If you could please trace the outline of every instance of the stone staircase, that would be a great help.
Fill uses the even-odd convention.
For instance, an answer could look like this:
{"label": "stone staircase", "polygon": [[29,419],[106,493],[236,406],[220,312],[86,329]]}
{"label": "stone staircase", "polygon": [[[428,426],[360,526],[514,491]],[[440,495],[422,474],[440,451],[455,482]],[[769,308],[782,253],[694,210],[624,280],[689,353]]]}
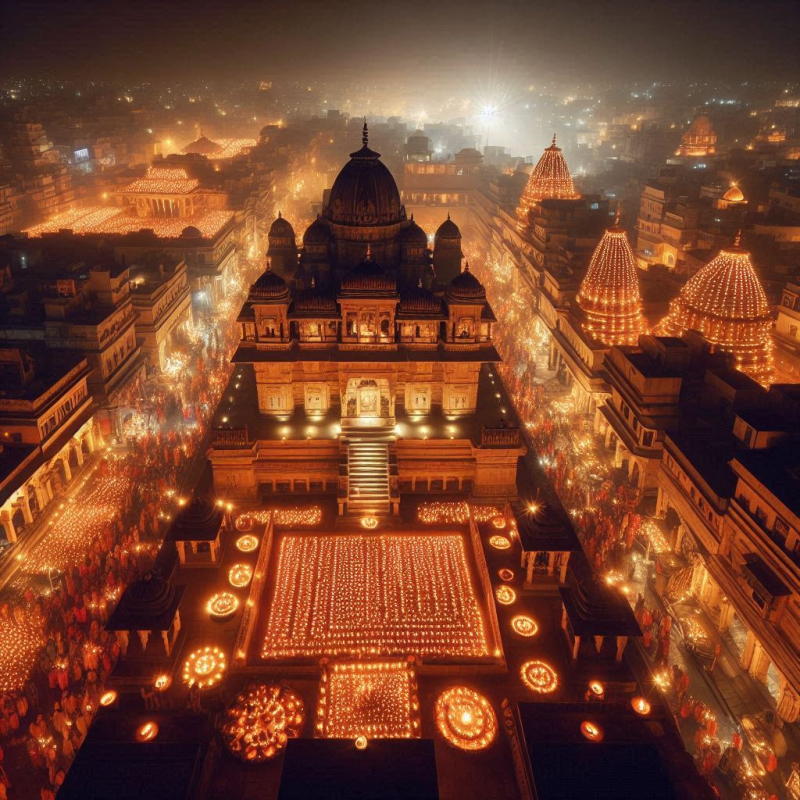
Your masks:
{"label": "stone staircase", "polygon": [[347,505],[348,515],[379,514],[390,514],[389,444],[376,435],[349,439],[347,450],[348,492]]}

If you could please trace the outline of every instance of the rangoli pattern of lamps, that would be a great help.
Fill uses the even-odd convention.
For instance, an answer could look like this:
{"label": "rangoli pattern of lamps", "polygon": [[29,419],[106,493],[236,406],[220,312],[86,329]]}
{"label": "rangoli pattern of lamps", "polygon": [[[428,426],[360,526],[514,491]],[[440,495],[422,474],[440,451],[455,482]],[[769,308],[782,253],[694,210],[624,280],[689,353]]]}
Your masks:
{"label": "rangoli pattern of lamps", "polygon": [[235,757],[245,762],[258,763],[274,758],[291,738],[298,738],[305,720],[305,710],[303,701],[299,693],[285,683],[250,684],[240,693],[226,710],[221,729],[225,746]]}
{"label": "rangoli pattern of lamps", "polygon": [[542,661],[536,660],[531,660],[523,664],[520,671],[521,677],[523,682],[527,688],[536,693],[547,694],[554,692],[558,687],[558,677],[555,671],[549,665]]}
{"label": "rangoli pattern of lamps", "polygon": [[492,518],[491,523],[494,528],[500,530],[505,529],[506,525],[506,519],[502,516],[496,516]]}
{"label": "rangoli pattern of lamps", "polygon": [[[483,617],[473,586],[463,536],[456,534],[360,534],[306,536],[298,533],[279,537],[278,560],[260,656],[266,659],[344,655],[353,656],[385,656],[411,653],[432,658],[458,655],[472,657],[489,656]],[[282,589],[291,585],[291,593]]]}
{"label": "rangoli pattern of lamps", "polygon": [[206,608],[212,619],[222,620],[228,618],[234,614],[238,608],[239,602],[237,598],[232,594],[228,592],[218,592],[211,596],[207,603]]}
{"label": "rangoli pattern of lamps", "polygon": [[538,625],[532,617],[525,615],[516,615],[511,621],[512,630],[517,634],[526,638],[530,638],[536,635],[538,631]]}
{"label": "rangoli pattern of lamps", "polygon": [[238,539],[236,543],[237,549],[242,552],[252,552],[257,549],[260,540],[255,536],[251,534],[246,534]]}
{"label": "rangoli pattern of lamps", "polygon": [[679,336],[688,330],[699,330],[713,347],[733,355],[735,366],[762,384],[768,384],[772,378],[773,364],[772,321],[768,299],[752,264],[749,253],[739,247],[739,236],[733,247],[723,250],[685,284],[677,298],[672,301],[669,313],[658,327],[658,332],[666,335]]}
{"label": "rangoli pattern of lamps", "polygon": [[226,669],[226,660],[224,654],[220,648],[212,646],[206,646],[191,653],[184,664],[183,675],[184,682],[189,686],[197,685],[201,689],[210,687],[220,682],[224,676]]}
{"label": "rangoli pattern of lamps", "polygon": [[498,571],[498,576],[505,582],[509,582],[514,580],[515,575],[513,570],[507,568],[503,568]]}
{"label": "rangoli pattern of lamps", "polygon": [[241,532],[252,531],[254,524],[254,519],[252,513],[244,513],[237,516],[234,524],[236,529]]}
{"label": "rangoli pattern of lamps", "polygon": [[360,522],[361,526],[368,530],[372,530],[376,529],[378,525],[378,520],[376,516],[368,515],[361,518]]}
{"label": "rangoli pattern of lamps", "polygon": [[614,227],[607,230],[595,250],[577,296],[577,303],[584,315],[582,326],[591,337],[608,347],[619,345],[637,345],[639,335],[644,332],[644,325],[636,260],[626,233],[619,225],[619,212]]}
{"label": "rangoli pattern of lamps", "polygon": [[496,715],[487,699],[471,689],[461,686],[457,686],[448,689],[440,695],[435,704],[435,715],[437,726],[442,736],[452,745],[462,750],[473,751],[484,749],[494,742],[498,729]]}
{"label": "rangoli pattern of lamps", "polygon": [[517,593],[510,587],[506,585],[501,585],[495,588],[495,597],[498,603],[502,605],[511,605],[517,600]]}
{"label": "rangoli pattern of lamps", "polygon": [[240,563],[232,566],[229,572],[229,583],[236,588],[242,588],[247,586],[251,581],[253,573],[253,568],[248,564]]}
{"label": "rangoli pattern of lamps", "polygon": [[363,736],[368,739],[385,738],[412,738],[420,736],[419,708],[414,658],[368,662],[336,662],[325,664],[321,678],[315,735],[324,738],[355,738]]}
{"label": "rangoli pattern of lamps", "polygon": [[498,550],[508,550],[511,546],[511,542],[507,537],[499,535],[494,535],[489,538],[489,544],[494,548]]}
{"label": "rangoli pattern of lamps", "polygon": [[587,720],[580,723],[580,730],[583,736],[588,740],[594,742],[601,742],[604,737],[604,733],[601,727],[597,723]]}

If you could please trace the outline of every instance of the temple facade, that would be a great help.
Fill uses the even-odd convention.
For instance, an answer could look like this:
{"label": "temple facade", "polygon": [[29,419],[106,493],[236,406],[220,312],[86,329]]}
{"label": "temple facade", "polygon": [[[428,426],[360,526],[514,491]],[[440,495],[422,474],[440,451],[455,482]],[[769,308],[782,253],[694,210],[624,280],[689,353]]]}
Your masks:
{"label": "temple facade", "polygon": [[524,451],[510,405],[503,397],[491,365],[500,359],[491,341],[495,318],[482,285],[462,262],[459,230],[451,219],[444,220],[429,251],[425,232],[405,215],[393,177],[368,145],[366,125],[361,150],[355,152],[334,183],[326,207],[304,236],[298,251],[292,226],[281,216],[272,225],[266,270],[252,286],[238,319],[242,334],[232,384],[215,420],[215,439],[211,457],[217,490],[227,496],[251,500],[274,493],[336,493],[340,513],[397,512],[402,492],[463,492],[500,498],[515,496],[517,459]]}

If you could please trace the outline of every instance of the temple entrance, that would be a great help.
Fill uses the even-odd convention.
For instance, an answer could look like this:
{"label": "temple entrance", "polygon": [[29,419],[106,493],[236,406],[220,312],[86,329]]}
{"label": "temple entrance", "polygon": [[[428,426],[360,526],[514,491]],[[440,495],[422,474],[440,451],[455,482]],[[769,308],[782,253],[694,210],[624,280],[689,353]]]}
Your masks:
{"label": "temple entrance", "polygon": [[383,378],[348,379],[343,405],[343,419],[351,423],[356,421],[363,425],[389,425],[394,423],[394,409],[388,380]]}

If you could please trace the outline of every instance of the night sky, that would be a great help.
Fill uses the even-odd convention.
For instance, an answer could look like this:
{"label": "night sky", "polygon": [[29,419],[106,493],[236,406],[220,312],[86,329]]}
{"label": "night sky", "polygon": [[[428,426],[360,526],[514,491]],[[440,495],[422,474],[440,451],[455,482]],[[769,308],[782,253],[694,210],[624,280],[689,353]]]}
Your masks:
{"label": "night sky", "polygon": [[443,78],[495,74],[522,80],[571,80],[600,79],[732,81],[798,77],[799,72],[800,8],[796,0],[677,2],[579,2],[575,0],[483,2],[397,0],[393,3],[332,0],[324,2],[175,2],[140,0],[121,2],[16,1],[5,4],[3,15],[2,77],[37,77],[75,79],[178,80],[205,78],[260,79],[298,77],[308,81],[371,75],[378,79],[394,77],[420,81],[434,73]]}

